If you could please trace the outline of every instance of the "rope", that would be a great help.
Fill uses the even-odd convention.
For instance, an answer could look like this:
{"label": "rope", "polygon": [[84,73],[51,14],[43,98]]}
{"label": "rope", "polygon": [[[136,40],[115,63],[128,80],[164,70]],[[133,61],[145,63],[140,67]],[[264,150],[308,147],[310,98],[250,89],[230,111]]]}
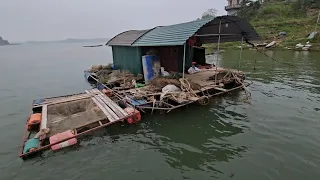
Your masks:
{"label": "rope", "polygon": [[272,60],[281,64],[289,65],[290,66],[295,67],[299,67],[291,63],[281,62],[278,60],[272,57],[261,51],[252,43],[248,41],[249,40],[245,38],[245,42],[250,45],[253,46],[251,47],[257,50],[257,52],[258,52],[264,55]]}
{"label": "rope", "polygon": [[210,101],[210,98],[207,96],[203,96],[199,98],[198,102],[199,104],[205,106],[203,105],[208,105]]}
{"label": "rope", "polygon": [[210,101],[209,97],[204,95],[200,97],[197,95],[191,87],[191,86],[188,80],[184,78],[180,78],[179,80],[181,84],[181,89],[187,91],[189,95],[196,97],[199,97],[198,101],[197,102],[201,105],[208,105]]}
{"label": "rope", "polygon": [[193,90],[191,87],[191,86],[188,80],[184,78],[180,78],[179,80],[181,84],[181,89],[187,91],[189,94],[195,96],[193,97],[198,97],[198,96]]}

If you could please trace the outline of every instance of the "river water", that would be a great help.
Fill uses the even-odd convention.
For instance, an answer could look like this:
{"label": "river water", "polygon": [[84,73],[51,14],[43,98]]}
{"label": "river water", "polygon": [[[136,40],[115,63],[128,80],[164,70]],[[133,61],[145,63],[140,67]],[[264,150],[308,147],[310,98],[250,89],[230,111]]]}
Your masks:
{"label": "river water", "polygon": [[[255,51],[244,51],[239,69],[246,72],[248,81],[252,82],[248,89],[251,94],[251,104],[245,103],[243,93],[215,98],[209,106],[196,106],[177,110],[165,115],[144,115],[142,122],[136,125],[114,125],[107,129],[87,136],[81,141],[80,146],[54,153],[49,151],[36,158],[24,161],[17,157],[25,122],[33,99],[82,92],[90,86],[84,82],[83,70],[94,64],[107,64],[112,58],[111,51],[108,47],[90,48],[82,48],[80,44],[48,44],[44,45],[0,46],[0,133],[0,180],[27,179],[131,179],[233,179],[241,180],[254,179],[264,180],[273,179],[308,180],[319,179],[320,153],[320,69],[319,52],[266,51],[266,55],[274,57],[275,61]],[[228,51],[220,55],[218,64],[224,67],[239,68],[239,51]],[[208,60],[216,60],[213,56]]]}

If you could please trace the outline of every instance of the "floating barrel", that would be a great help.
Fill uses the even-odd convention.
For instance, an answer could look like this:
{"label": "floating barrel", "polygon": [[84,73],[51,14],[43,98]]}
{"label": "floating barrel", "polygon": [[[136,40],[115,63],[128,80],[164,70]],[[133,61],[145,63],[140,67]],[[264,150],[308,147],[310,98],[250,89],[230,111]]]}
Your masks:
{"label": "floating barrel", "polygon": [[102,92],[108,96],[109,97],[111,97],[113,95],[112,90],[106,89],[102,89]]}
{"label": "floating barrel", "polygon": [[27,127],[28,131],[37,130],[41,122],[42,114],[40,113],[34,113],[36,114],[32,114],[29,119],[27,125]]}
{"label": "floating barrel", "polygon": [[123,110],[125,111],[130,115],[132,115],[126,119],[129,124],[138,123],[141,119],[141,115],[139,111],[131,107],[128,107]]}
{"label": "floating barrel", "polygon": [[40,139],[34,138],[27,140],[24,145],[23,152],[23,154],[30,152],[34,149],[37,149],[38,148],[39,140]]}
{"label": "floating barrel", "polygon": [[146,56],[142,56],[142,63],[144,76],[145,82],[146,84],[155,77],[159,76],[160,74],[160,69],[161,67],[160,60],[159,56],[151,55],[144,55]]}
{"label": "floating barrel", "polygon": [[[52,136],[49,138],[50,144],[56,143],[57,142],[62,141],[66,139],[74,136],[74,133],[70,130],[60,133],[57,134]],[[66,147],[73,145],[77,143],[77,139],[75,138],[73,138],[68,140],[52,146],[51,147],[52,150],[58,150],[63,148]]]}

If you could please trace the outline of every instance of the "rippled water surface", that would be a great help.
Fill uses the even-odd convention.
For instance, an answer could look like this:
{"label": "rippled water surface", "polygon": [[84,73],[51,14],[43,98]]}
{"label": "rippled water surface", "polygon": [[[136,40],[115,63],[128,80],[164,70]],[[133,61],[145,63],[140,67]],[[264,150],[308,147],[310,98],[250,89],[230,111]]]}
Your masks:
{"label": "rippled water surface", "polygon": [[[18,157],[18,153],[25,121],[33,99],[81,92],[90,87],[84,81],[83,70],[94,64],[111,62],[111,51],[108,47],[90,48],[82,48],[80,44],[49,44],[45,45],[0,46],[0,133],[0,180],[27,179],[151,179],[237,179],[243,180],[254,179],[264,180],[271,179],[288,179],[293,180],[310,179],[319,179],[320,151],[320,53],[312,52],[272,51],[266,53],[278,60],[278,63],[255,51],[245,51],[239,68],[246,72],[248,81],[253,83],[248,89],[252,96],[251,104],[245,103],[243,93],[235,93],[228,96],[215,98],[209,106],[192,106],[163,115],[146,115],[140,124],[129,126],[114,125],[107,129],[87,136],[81,141],[80,146],[54,153],[48,151],[36,158],[24,161]],[[224,67],[238,68],[239,51],[228,51],[219,57],[218,64]],[[209,56],[208,61],[216,60],[214,56]]]}

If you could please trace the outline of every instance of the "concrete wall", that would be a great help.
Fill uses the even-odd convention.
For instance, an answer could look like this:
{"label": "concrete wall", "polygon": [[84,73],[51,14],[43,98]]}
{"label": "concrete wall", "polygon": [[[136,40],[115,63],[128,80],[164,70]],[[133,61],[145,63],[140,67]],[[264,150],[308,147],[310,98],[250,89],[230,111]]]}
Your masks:
{"label": "concrete wall", "polygon": [[227,15],[237,15],[238,9],[231,9],[227,11]]}
{"label": "concrete wall", "polygon": [[242,4],[243,0],[228,0],[228,6],[233,5],[237,5]]}

